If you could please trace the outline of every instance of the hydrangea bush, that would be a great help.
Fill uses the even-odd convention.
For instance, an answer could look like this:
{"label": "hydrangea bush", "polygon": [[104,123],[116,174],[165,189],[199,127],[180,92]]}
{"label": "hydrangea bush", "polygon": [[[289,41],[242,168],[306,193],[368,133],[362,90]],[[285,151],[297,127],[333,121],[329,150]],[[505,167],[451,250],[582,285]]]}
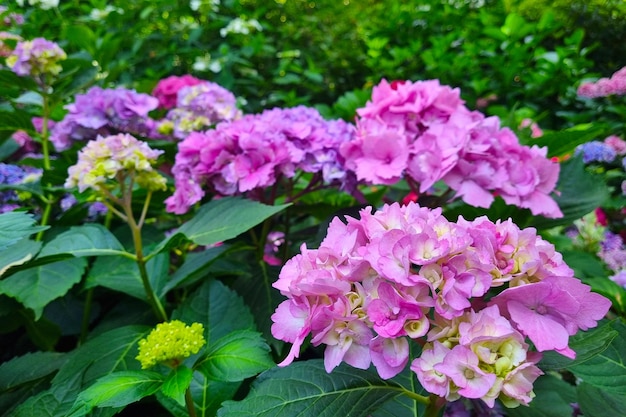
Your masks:
{"label": "hydrangea bush", "polygon": [[[618,413],[626,393],[614,381],[626,378],[626,356],[623,220],[623,157],[626,149],[619,133],[581,126],[549,131],[521,111],[509,120],[465,104],[461,88],[433,79],[388,80],[382,72],[361,96],[337,100],[337,114],[298,97],[296,105],[249,111],[247,97],[199,74],[169,73],[157,79],[112,83],[107,72],[120,70],[100,47],[122,41],[111,34],[91,43],[90,32],[78,25],[65,27],[66,41],[29,36],[29,19],[74,7],[56,2],[33,1],[0,12],[15,33],[2,37],[0,124],[0,314],[1,318],[0,417],[149,415],[160,416],[396,416],[400,417],[566,415],[604,416]],[[246,35],[260,40],[267,28],[265,22],[244,16],[223,21],[222,52]],[[114,16],[131,23],[136,10],[112,7],[82,15],[82,22]],[[189,3],[190,11],[203,10],[215,18],[223,5],[214,1]],[[170,6],[179,25],[193,27],[179,6]],[[580,95],[581,102],[606,98]],[[284,50],[281,60],[298,54]]]}

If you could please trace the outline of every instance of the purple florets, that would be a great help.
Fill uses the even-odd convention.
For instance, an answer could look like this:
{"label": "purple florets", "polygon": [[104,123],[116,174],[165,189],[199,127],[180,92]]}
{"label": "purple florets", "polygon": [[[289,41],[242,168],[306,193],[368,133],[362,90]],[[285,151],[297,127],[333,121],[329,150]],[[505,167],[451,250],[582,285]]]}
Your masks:
{"label": "purple florets", "polygon": [[615,150],[608,145],[602,142],[598,141],[591,141],[586,143],[579,145],[576,150],[576,154],[582,154],[583,160],[584,163],[599,162],[612,162],[616,158],[616,154]]}
{"label": "purple florets", "polygon": [[42,38],[36,38],[30,41],[22,41],[18,43],[10,56],[6,60],[7,66],[15,73],[20,76],[38,76],[47,74],[54,75],[59,74],[62,68],[58,62],[67,58],[66,53],[55,43]]}
{"label": "purple florets", "polygon": [[76,96],[75,102],[65,107],[69,112],[62,121],[56,124],[52,130],[50,138],[56,149],[61,151],[69,148],[73,141],[78,141],[95,139],[98,135],[105,136],[121,133],[127,133],[142,136],[150,136],[155,126],[155,121],[148,116],[149,112],[157,108],[158,100],[152,96],[120,87],[115,89],[103,89],[99,87],[93,87],[84,94]]}
{"label": "purple florets", "polygon": [[[0,163],[0,184],[7,185],[20,184],[26,175],[26,172],[21,168],[17,166],[3,163]],[[19,207],[19,205],[15,203],[17,199],[17,195],[15,191],[12,190],[0,191],[0,213],[11,211]]]}
{"label": "purple florets", "polygon": [[259,114],[245,116],[238,120],[218,124],[215,129],[204,132],[192,132],[180,144],[173,171],[176,187],[175,194],[166,200],[168,211],[180,214],[185,213],[191,205],[199,201],[204,195],[203,185],[222,195],[242,193],[274,185],[279,177],[293,178],[297,170],[320,174],[326,183],[336,182],[345,187],[350,178],[345,169],[338,151],[340,144],[351,140],[355,127],[341,120],[327,121],[313,108],[299,106],[294,108],[267,110]]}

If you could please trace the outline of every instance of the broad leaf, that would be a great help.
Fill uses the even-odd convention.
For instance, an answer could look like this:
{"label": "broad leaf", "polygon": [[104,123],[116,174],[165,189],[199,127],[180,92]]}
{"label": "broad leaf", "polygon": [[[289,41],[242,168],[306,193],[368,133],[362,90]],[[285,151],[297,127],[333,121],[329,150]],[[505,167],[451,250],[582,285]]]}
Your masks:
{"label": "broad leaf", "polygon": [[573,415],[572,403],[576,403],[576,395],[574,387],[561,379],[551,375],[544,375],[535,381],[533,391],[537,396],[530,402],[529,407],[521,406],[511,409],[506,409],[506,415],[512,417],[560,417]]}
{"label": "broad leaf", "polygon": [[189,388],[193,376],[193,372],[190,368],[181,365],[171,371],[165,380],[161,388],[161,392],[167,396],[175,400],[178,404],[183,405],[185,404],[185,391]]}
{"label": "broad leaf", "polygon": [[18,272],[5,279],[0,282],[0,294],[5,294],[16,299],[24,305],[34,311],[36,318],[40,317],[43,309],[47,304],[53,300],[66,294],[72,286],[80,281],[86,267],[86,259],[76,258],[56,262]]}
{"label": "broad leaf", "polygon": [[39,255],[41,257],[65,254],[76,257],[95,256],[116,255],[129,256],[130,254],[124,250],[123,246],[111,232],[103,226],[96,223],[73,227],[66,232],[62,233],[46,244]]}
{"label": "broad leaf", "polygon": [[219,339],[237,330],[254,330],[255,326],[253,317],[247,307],[236,293],[217,280],[210,280],[204,284],[172,314],[172,319],[177,319],[189,324],[196,322],[204,324],[207,346],[211,346]]}
{"label": "broad leaf", "polygon": [[35,222],[33,215],[25,212],[14,211],[0,214],[0,251],[33,234],[48,228],[47,226],[34,226]]}
{"label": "broad leaf", "polygon": [[255,416],[260,417],[288,417],[299,416],[334,417],[338,416],[367,417],[392,398],[401,394],[401,387],[394,382],[383,380],[374,372],[360,370],[344,365],[335,368],[331,374],[326,373],[322,360],[312,360],[304,362],[298,362],[284,368],[274,368],[262,374],[255,380],[247,397],[240,402],[226,401],[218,413],[219,417]]}
{"label": "broad leaf", "polygon": [[12,359],[4,363],[0,367],[0,392],[5,391],[12,390],[19,386],[47,376],[56,371],[66,362],[68,356],[64,353],[52,352],[34,352]]}
{"label": "broad leaf", "polygon": [[22,265],[34,258],[37,254],[43,243],[31,240],[23,239],[11,246],[9,250],[0,250],[0,276],[4,275],[10,267]]}
{"label": "broad leaf", "polygon": [[587,383],[604,390],[617,394],[626,395],[626,365],[625,361],[626,355],[626,325],[623,320],[618,319],[611,323],[611,328],[617,331],[617,335],[612,340],[608,347],[600,353],[584,362],[567,368],[579,378]]}
{"label": "broad leaf", "polygon": [[208,352],[197,365],[198,369],[209,378],[218,380],[236,382],[255,375],[276,365],[269,356],[269,348],[259,333],[247,330],[242,330],[229,333],[207,347]]}
{"label": "broad leaf", "polygon": [[14,112],[0,111],[0,131],[6,131],[13,132],[19,130],[23,130],[33,134],[34,131],[34,127],[31,121],[31,119],[26,112]]}
{"label": "broad leaf", "polygon": [[552,132],[546,132],[540,137],[532,139],[532,143],[528,143],[525,145],[536,145],[541,147],[548,146],[548,157],[561,156],[572,153],[577,146],[595,139],[603,134],[606,128],[591,124],[580,125],[560,131]]}
{"label": "broad leaf", "polygon": [[[146,294],[143,285],[138,267],[135,261],[127,258],[117,257],[98,257],[94,262],[93,266],[89,272],[85,284],[88,289],[96,286],[100,286],[124,293],[142,300],[146,300]],[[149,260],[146,265],[149,280],[153,289],[156,293],[162,292],[161,289],[165,284],[168,277],[169,259],[167,253],[161,253]]]}
{"label": "broad leaf", "polygon": [[578,404],[585,417],[603,417],[624,415],[626,408],[626,395],[615,393],[583,382],[577,387],[578,399]]}
{"label": "broad leaf", "polygon": [[84,391],[80,393],[74,405],[67,417],[78,417],[83,416],[90,412],[94,407],[122,407],[137,401],[145,397],[153,394],[162,386],[164,377],[157,372],[141,370],[143,371],[122,371],[113,373],[105,376],[99,379],[92,385]]}
{"label": "broad leaf", "polygon": [[543,357],[539,365],[542,370],[558,370],[567,368],[584,362],[606,350],[613,341],[618,336],[618,332],[612,328],[613,323],[607,323],[597,328],[589,330],[585,332],[581,331],[570,338],[569,346],[576,352],[576,358],[573,360],[568,358],[553,351],[548,351],[543,353]]}
{"label": "broad leaf", "polygon": [[226,197],[217,200],[213,200],[201,207],[193,218],[181,226],[178,231],[160,244],[153,252],[159,252],[175,244],[181,239],[184,238],[198,244],[207,246],[234,238],[243,233],[275,214],[287,208],[290,204],[275,206],[268,206],[255,201],[244,199],[240,197]]}

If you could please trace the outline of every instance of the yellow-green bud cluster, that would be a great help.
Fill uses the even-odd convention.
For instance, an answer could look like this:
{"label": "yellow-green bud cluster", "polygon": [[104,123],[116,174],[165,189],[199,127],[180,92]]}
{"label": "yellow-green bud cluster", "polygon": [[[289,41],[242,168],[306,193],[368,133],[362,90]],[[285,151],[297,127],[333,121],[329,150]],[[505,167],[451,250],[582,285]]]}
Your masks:
{"label": "yellow-green bud cluster", "polygon": [[150,333],[146,338],[139,341],[139,353],[136,358],[140,361],[143,369],[149,368],[159,363],[176,366],[185,358],[197,353],[206,342],[203,335],[204,329],[202,324],[198,323],[194,323],[189,326],[178,320],[171,321],[158,324]]}
{"label": "yellow-green bud cluster", "polygon": [[163,151],[151,149],[147,144],[128,134],[120,134],[104,137],[99,137],[95,140],[91,141],[79,152],[77,164],[70,167],[68,171],[69,175],[64,187],[71,188],[77,186],[80,192],[90,188],[97,190],[109,180],[117,177],[118,173],[132,174],[136,183],[141,187],[152,191],[166,188],[166,179],[153,169],[152,165],[156,163],[159,156]]}

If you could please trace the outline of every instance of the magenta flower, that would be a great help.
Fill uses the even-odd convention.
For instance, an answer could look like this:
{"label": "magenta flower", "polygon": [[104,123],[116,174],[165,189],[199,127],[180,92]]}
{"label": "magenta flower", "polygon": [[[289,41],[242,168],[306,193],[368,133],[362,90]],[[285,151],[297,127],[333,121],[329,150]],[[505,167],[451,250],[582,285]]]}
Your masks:
{"label": "magenta flower", "polygon": [[504,313],[508,315],[519,330],[533,342],[538,351],[554,350],[570,358],[575,358],[575,352],[569,348],[568,343],[569,336],[575,334],[578,329],[586,330],[597,325],[597,321],[603,318],[611,306],[610,301],[596,293],[591,292],[589,286],[582,284],[579,280],[568,277],[549,277],[540,282],[507,289],[493,299],[492,303],[498,305]]}
{"label": "magenta flower", "polygon": [[488,373],[479,368],[479,359],[469,348],[462,345],[457,345],[448,352],[441,363],[434,365],[434,370],[449,377],[459,389],[458,393],[464,397],[469,398],[480,398],[486,395],[492,387],[496,381],[496,374]]}
{"label": "magenta flower", "polygon": [[370,353],[372,362],[381,378],[386,379],[392,378],[401,372],[407,366],[409,359],[409,348],[408,341],[404,338],[386,338],[379,336],[371,340],[370,347]]}
{"label": "magenta flower", "polygon": [[181,76],[177,76],[173,75],[160,80],[156,85],[151,94],[158,99],[159,107],[166,109],[170,109],[176,106],[177,102],[177,94],[180,89],[186,86],[193,86],[205,82],[188,74]]}

